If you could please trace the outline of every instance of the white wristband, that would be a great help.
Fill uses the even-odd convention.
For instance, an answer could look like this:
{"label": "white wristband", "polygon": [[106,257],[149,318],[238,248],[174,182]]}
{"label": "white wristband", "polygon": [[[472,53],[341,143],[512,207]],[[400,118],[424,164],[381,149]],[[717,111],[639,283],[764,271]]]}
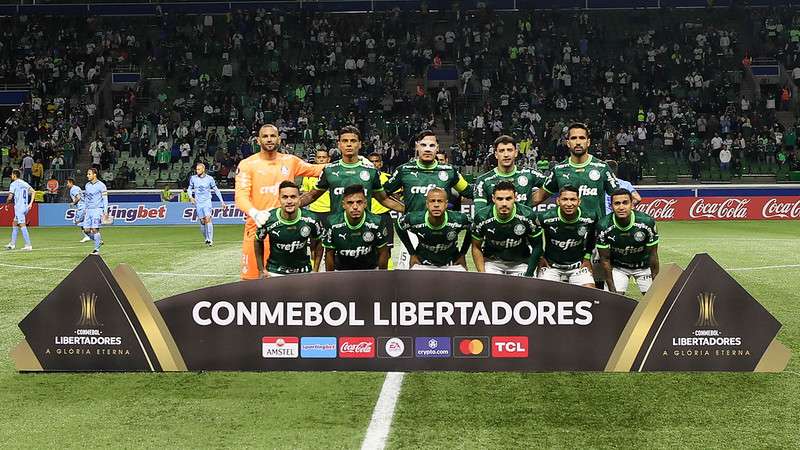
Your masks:
{"label": "white wristband", "polygon": [[259,210],[253,207],[248,211],[248,215],[252,218],[255,219],[256,214],[260,211]]}

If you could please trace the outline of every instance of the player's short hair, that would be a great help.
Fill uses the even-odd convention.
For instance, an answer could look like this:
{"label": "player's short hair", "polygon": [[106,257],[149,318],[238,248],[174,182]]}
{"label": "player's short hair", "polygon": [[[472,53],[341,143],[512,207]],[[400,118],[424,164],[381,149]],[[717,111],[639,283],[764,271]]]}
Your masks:
{"label": "player's short hair", "polygon": [[99,176],[99,172],[97,168],[93,167],[89,167],[87,170],[92,172],[96,175],[94,176]]}
{"label": "player's short hair", "polygon": [[338,139],[342,139],[340,138],[345,134],[355,134],[360,142],[362,139],[360,131],[357,127],[350,125],[346,126],[345,126],[340,129],[338,135]]}
{"label": "player's short hair", "polygon": [[447,193],[443,188],[439,187],[434,187],[430,189],[426,195],[426,198],[430,197],[432,193],[439,193],[445,195],[445,198],[447,198]]}
{"label": "player's short hair", "polygon": [[562,186],[559,190],[559,197],[562,193],[567,192],[573,192],[577,195],[579,196],[579,189],[576,187],[572,185],[564,185],[566,186]]}
{"label": "player's short hair", "polygon": [[204,167],[206,167],[206,164],[204,162],[200,161],[195,164],[195,168],[202,165]]}
{"label": "player's short hair", "polygon": [[74,185],[75,183],[76,185],[75,179],[71,177],[70,177],[66,179],[66,182],[71,183]]}
{"label": "player's short hair", "polygon": [[260,131],[264,129],[265,128],[273,128],[278,132],[279,130],[277,126],[271,123],[267,123],[267,124],[262,125],[259,129],[258,135],[260,136]]}
{"label": "player's short hair", "polygon": [[506,135],[501,135],[495,139],[493,143],[493,149],[496,150],[500,144],[511,144],[515,146],[516,146],[516,141],[512,136]]}
{"label": "player's short hair", "polygon": [[371,158],[378,158],[378,160],[383,161],[382,155],[379,153],[375,152],[368,154],[368,159]]}
{"label": "player's short hair", "polygon": [[508,181],[501,181],[494,186],[492,192],[493,194],[497,192],[498,191],[506,190],[510,190],[514,192],[516,192],[516,188],[514,184],[512,182]]}
{"label": "player's short hair", "polygon": [[569,136],[571,130],[574,129],[583,129],[586,133],[587,138],[591,137],[590,136],[590,132],[588,127],[585,123],[579,122],[574,122],[569,125],[567,131],[566,135]]}
{"label": "player's short hair", "polygon": [[288,188],[293,188],[298,190],[299,192],[299,188],[294,182],[288,180],[282,181],[279,186],[279,192],[281,189]]}
{"label": "player's short hair", "polygon": [[13,170],[12,171],[12,175],[18,178],[22,177],[21,176],[21,174],[20,170],[16,169],[15,169]]}
{"label": "player's short hair", "polygon": [[614,160],[607,160],[605,161],[611,171],[615,174],[617,173],[618,167],[618,162]]}
{"label": "player's short hair", "polygon": [[623,195],[627,195],[632,202],[632,194],[628,189],[622,188],[618,188],[612,192],[610,196],[613,199],[614,196]]}
{"label": "player's short hair", "polygon": [[423,140],[426,137],[430,136],[434,137],[437,141],[438,144],[438,139],[436,135],[433,131],[429,130],[422,130],[417,134],[415,138],[415,142],[419,142]]}
{"label": "player's short hair", "polygon": [[360,193],[360,194],[364,195],[364,188],[362,185],[358,184],[354,184],[346,187],[343,192],[342,199],[346,198],[349,196]]}
{"label": "player's short hair", "polygon": [[315,154],[316,156],[316,153],[324,152],[326,156],[330,156],[330,154],[329,150],[323,147],[320,147],[316,149]]}

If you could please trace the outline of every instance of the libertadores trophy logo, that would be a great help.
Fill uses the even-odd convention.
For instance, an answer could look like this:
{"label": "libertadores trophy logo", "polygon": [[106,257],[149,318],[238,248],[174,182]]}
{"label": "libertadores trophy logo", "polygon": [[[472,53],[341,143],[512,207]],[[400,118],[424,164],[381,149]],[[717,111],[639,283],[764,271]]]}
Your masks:
{"label": "libertadores trophy logo", "polygon": [[80,317],[76,324],[78,327],[85,328],[94,328],[102,325],[97,318],[96,308],[98,299],[95,293],[82,293],[79,298],[81,309]]}
{"label": "libertadores trophy logo", "polygon": [[716,320],[714,312],[714,307],[716,299],[716,294],[712,293],[704,292],[697,296],[699,307],[698,319],[695,324],[696,327],[717,327],[719,326]]}

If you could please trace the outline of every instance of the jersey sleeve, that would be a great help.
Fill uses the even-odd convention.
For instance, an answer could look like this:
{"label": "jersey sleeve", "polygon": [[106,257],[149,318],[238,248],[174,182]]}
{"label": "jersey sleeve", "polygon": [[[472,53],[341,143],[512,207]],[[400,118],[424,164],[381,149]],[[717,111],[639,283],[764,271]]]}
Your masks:
{"label": "jersey sleeve", "polygon": [[317,182],[314,188],[314,189],[323,190],[328,190],[330,186],[330,185],[327,179],[327,171],[323,170],[320,174]]}
{"label": "jersey sleeve", "polygon": [[374,175],[372,179],[371,186],[370,186],[373,192],[383,191],[384,190],[383,186],[381,182],[380,172],[376,171],[375,169],[374,174]]}
{"label": "jersey sleeve", "polygon": [[212,177],[210,180],[210,187],[214,192],[220,202],[224,202],[224,200],[221,192],[216,184],[215,180]]}
{"label": "jersey sleeve", "polygon": [[294,172],[293,177],[303,176],[314,177],[319,177],[323,170],[326,165],[322,164],[311,164],[304,161],[299,158],[294,157],[295,164],[294,165]]}
{"label": "jersey sleeve", "polygon": [[538,170],[532,169],[531,172],[532,179],[533,185],[539,187],[543,185],[547,180],[548,177],[544,174]]}
{"label": "jersey sleeve", "polygon": [[397,226],[399,230],[406,231],[410,229],[411,225],[409,218],[409,214],[403,214],[398,218],[397,222]]}
{"label": "jersey sleeve", "polygon": [[619,184],[616,178],[611,170],[607,167],[605,171],[604,188],[607,195],[611,195],[615,190],[619,188]]}
{"label": "jersey sleeve", "polygon": [[476,205],[480,203],[482,205],[488,205],[488,199],[486,195],[485,186],[485,179],[480,177],[479,177],[473,186],[473,201]]}
{"label": "jersey sleeve", "polygon": [[650,233],[650,237],[646,245],[648,247],[656,246],[659,242],[659,235],[657,230],[657,226],[654,220],[651,219],[648,223]]}
{"label": "jersey sleeve", "polygon": [[324,236],[324,229],[320,220],[319,216],[314,215],[314,220],[312,226],[311,239],[322,239]]}
{"label": "jersey sleeve", "polygon": [[468,192],[469,184],[466,180],[460,173],[458,170],[454,169],[453,168],[455,176],[455,183],[453,187],[457,192],[461,193]]}
{"label": "jersey sleeve", "polygon": [[235,179],[235,194],[234,201],[237,207],[247,215],[254,206],[252,199],[252,185],[253,181],[252,176],[252,168],[249,164],[240,162],[240,163],[237,167],[237,171]]}
{"label": "jersey sleeve", "polygon": [[401,180],[401,167],[398,167],[393,173],[390,177],[383,185],[384,190],[389,194],[394,193],[402,187]]}
{"label": "jersey sleeve", "polygon": [[322,247],[334,249],[335,247],[334,243],[333,242],[333,235],[332,228],[324,228],[322,234]]}
{"label": "jersey sleeve", "polygon": [[189,182],[189,184],[187,188],[187,194],[190,198],[194,198],[195,182],[195,176],[191,176]]}
{"label": "jersey sleeve", "polygon": [[473,222],[471,226],[470,233],[473,239],[480,241],[483,241],[484,233],[484,227],[481,225],[484,221],[480,215],[476,214],[474,218]]}
{"label": "jersey sleeve", "polygon": [[597,236],[595,247],[599,249],[606,249],[610,247],[610,244],[608,239],[609,233],[607,227],[606,229],[600,230]]}
{"label": "jersey sleeve", "polygon": [[547,176],[541,186],[542,189],[551,194],[552,194],[558,191],[558,185],[557,180],[555,174],[555,167]]}

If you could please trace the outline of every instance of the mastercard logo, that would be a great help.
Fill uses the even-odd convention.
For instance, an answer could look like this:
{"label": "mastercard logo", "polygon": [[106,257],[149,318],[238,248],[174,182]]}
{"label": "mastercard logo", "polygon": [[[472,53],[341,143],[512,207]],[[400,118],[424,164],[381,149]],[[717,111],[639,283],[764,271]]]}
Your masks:
{"label": "mastercard logo", "polygon": [[458,344],[459,354],[456,356],[465,357],[488,357],[488,338],[484,337],[467,337],[457,340]]}

